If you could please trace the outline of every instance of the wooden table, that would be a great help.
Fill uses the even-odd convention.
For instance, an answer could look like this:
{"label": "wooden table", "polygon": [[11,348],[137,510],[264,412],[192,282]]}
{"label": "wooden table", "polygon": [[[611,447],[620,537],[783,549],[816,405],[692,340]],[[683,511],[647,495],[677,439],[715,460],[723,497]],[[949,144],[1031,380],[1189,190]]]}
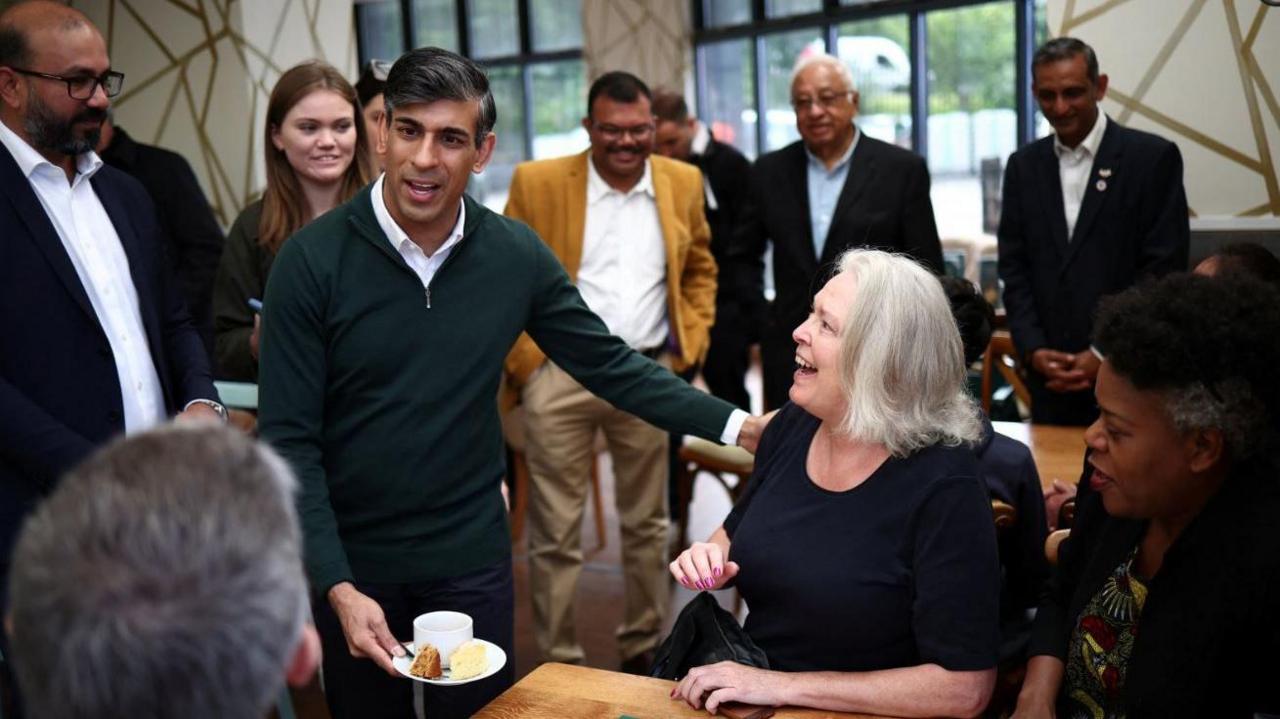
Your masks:
{"label": "wooden table", "polygon": [[[548,663],[539,667],[481,710],[475,717],[490,719],[618,719],[624,715],[640,719],[708,719],[707,711],[693,709],[685,702],[668,698],[674,682],[566,664]],[[865,715],[780,707],[773,716],[777,719],[817,719],[821,717],[848,719],[882,719]]]}
{"label": "wooden table", "polygon": [[1024,443],[1030,448],[1044,489],[1048,492],[1054,477],[1072,485],[1078,480],[1082,472],[1085,447],[1084,438],[1084,427],[1075,427],[1031,424],[1019,422],[992,421],[994,431]]}

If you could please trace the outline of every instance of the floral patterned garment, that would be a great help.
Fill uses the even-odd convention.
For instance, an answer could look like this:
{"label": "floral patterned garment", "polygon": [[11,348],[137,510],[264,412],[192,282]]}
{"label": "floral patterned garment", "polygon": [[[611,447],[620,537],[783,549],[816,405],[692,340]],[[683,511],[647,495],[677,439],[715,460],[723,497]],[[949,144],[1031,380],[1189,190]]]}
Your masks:
{"label": "floral patterned garment", "polygon": [[1059,716],[1065,719],[1123,719],[1125,715],[1121,695],[1141,613],[1147,596],[1147,587],[1131,570],[1137,552],[1136,546],[1086,605],[1072,634],[1067,658],[1064,688]]}

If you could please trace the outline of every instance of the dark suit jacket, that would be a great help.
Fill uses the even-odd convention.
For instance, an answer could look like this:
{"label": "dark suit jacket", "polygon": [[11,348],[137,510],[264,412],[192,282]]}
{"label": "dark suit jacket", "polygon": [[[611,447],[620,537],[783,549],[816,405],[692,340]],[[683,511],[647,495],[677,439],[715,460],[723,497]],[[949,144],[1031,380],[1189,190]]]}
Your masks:
{"label": "dark suit jacket", "polygon": [[162,148],[136,142],[120,127],[116,125],[111,144],[100,153],[104,162],[129,174],[140,182],[155,202],[167,258],[180,284],[181,292],[193,321],[211,356],[213,349],[213,329],[212,296],[214,280],[223,246],[223,233],[189,164],[181,155]]}
{"label": "dark suit jacket", "polygon": [[[1059,169],[1051,135],[1024,147],[1010,157],[1004,178],[1002,212],[998,233],[999,273],[1004,283],[1003,299],[1013,340],[1024,357],[1043,347],[1075,353],[1088,348],[1098,299],[1131,286],[1143,277],[1187,269],[1189,240],[1188,208],[1182,182],[1182,160],[1176,145],[1157,136],[1123,127],[1110,118],[1099,146],[1072,238],[1068,243]],[[1097,188],[1105,180],[1105,191]]]}
{"label": "dark suit jacket", "polygon": [[938,273],[942,268],[941,248],[929,194],[930,178],[924,159],[911,152],[862,134],[852,155],[846,183],[838,199],[821,258],[814,255],[807,185],[807,156],[801,141],[760,157],[751,171],[749,211],[723,276],[732,276],[742,296],[763,296],[763,255],[767,241],[772,243],[775,296],[761,337],[767,402],[776,407],[786,400],[785,390],[790,384],[795,346],[790,333],[809,313],[815,275],[845,250],[854,247],[872,247],[908,254]]}
{"label": "dark suit jacket", "polygon": [[735,230],[743,220],[748,196],[751,162],[733,146],[711,139],[704,153],[693,156],[688,160],[702,171],[716,198],[717,208],[706,207],[705,212],[711,231],[711,251],[717,262],[723,264],[731,244],[735,241]]}
{"label": "dark suit jacket", "polygon": [[[112,350],[64,246],[35,193],[7,149],[0,145],[0,223],[4,234],[0,246],[0,390],[0,577],[6,571],[12,544],[20,522],[39,499],[51,491],[58,477],[99,445],[124,430],[123,402]],[[167,412],[174,413],[194,398],[217,399],[204,349],[164,264],[155,210],[145,190],[136,180],[106,165],[90,180],[115,228],[127,257],[152,358],[160,380]]]}

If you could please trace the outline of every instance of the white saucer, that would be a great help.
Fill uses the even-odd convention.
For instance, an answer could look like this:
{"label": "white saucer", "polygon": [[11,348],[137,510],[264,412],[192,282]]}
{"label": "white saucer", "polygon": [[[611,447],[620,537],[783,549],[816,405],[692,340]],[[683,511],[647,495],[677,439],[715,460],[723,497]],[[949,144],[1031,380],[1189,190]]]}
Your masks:
{"label": "white saucer", "polygon": [[[485,646],[487,655],[488,667],[484,672],[476,676],[459,680],[450,679],[451,671],[450,667],[443,669],[443,676],[435,679],[427,679],[415,676],[408,672],[415,656],[409,655],[393,658],[393,664],[396,670],[406,677],[426,684],[449,686],[466,684],[489,677],[505,666],[507,659],[506,654],[502,648],[491,642],[476,638],[475,641]],[[416,654],[417,649],[416,645],[408,644],[414,648]]]}

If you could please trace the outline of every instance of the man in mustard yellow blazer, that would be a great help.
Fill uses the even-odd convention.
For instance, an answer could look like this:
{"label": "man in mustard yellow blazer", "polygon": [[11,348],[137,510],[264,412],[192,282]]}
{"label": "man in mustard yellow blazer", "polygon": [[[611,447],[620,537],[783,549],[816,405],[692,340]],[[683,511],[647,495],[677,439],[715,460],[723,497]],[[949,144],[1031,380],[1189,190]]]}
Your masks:
{"label": "man in mustard yellow blazer", "polygon": [[[505,214],[528,223],[553,250],[588,304],[614,333],[642,353],[678,373],[698,365],[706,354],[713,317],[717,269],[709,248],[710,232],[704,213],[702,174],[695,166],[650,155],[654,130],[649,88],[633,74],[614,72],[601,76],[590,88],[585,126],[592,144],[583,154],[520,164],[515,170]],[[597,431],[603,430],[613,459],[626,591],[625,617],[617,636],[624,669],[644,670],[659,639],[667,606],[667,434],[597,397],[552,363],[525,334],[507,357],[507,379],[525,407],[525,433],[531,478],[528,508],[530,575],[535,637],[542,660],[580,663],[584,655],[574,631],[574,599],[582,562],[580,535]]]}

